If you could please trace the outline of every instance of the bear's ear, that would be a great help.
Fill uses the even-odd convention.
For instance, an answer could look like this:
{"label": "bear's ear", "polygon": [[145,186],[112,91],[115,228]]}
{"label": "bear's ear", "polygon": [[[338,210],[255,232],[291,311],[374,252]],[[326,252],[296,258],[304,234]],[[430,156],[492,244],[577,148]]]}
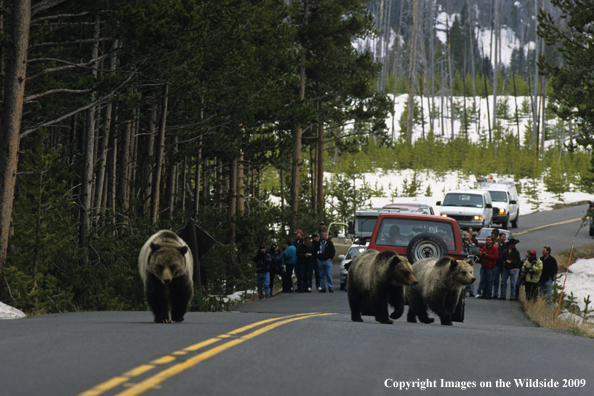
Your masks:
{"label": "bear's ear", "polygon": [[155,252],[160,249],[160,246],[159,245],[152,242],[150,244],[150,248],[152,252]]}
{"label": "bear's ear", "polygon": [[451,259],[450,262],[450,266],[449,271],[454,271],[458,265],[458,261],[454,259]]}
{"label": "bear's ear", "polygon": [[397,266],[401,263],[401,260],[399,256],[398,255],[394,255],[391,259],[389,266],[389,270],[392,271],[394,271]]}
{"label": "bear's ear", "polygon": [[183,246],[177,249],[179,250],[179,251],[182,256],[183,256],[187,253],[188,249],[188,247],[187,246]]}

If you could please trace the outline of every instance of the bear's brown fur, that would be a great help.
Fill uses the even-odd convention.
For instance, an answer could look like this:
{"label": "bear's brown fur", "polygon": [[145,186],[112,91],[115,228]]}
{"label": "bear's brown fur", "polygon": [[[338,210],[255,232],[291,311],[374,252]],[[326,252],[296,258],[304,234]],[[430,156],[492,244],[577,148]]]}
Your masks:
{"label": "bear's brown fur", "polygon": [[[192,255],[186,243],[173,232],[166,230],[161,230],[149,238],[143,246],[139,255],[139,272],[144,284],[145,294],[148,304],[153,314],[155,323],[171,323],[171,320],[180,322],[184,320],[184,317],[193,294],[193,260]],[[168,314],[171,309],[171,319]]]}
{"label": "bear's brown fur", "polygon": [[422,323],[431,323],[435,320],[428,317],[427,308],[436,313],[440,318],[442,325],[452,325],[452,316],[454,312],[461,292],[464,287],[474,282],[473,269],[471,265],[465,261],[453,259],[449,257],[443,257],[439,259],[428,258],[417,261],[412,267],[419,284],[405,288],[405,294],[409,307],[406,321],[415,323],[417,315]]}
{"label": "bear's brown fur", "polygon": [[362,322],[361,314],[373,315],[378,322],[388,324],[394,323],[388,315],[388,303],[394,307],[394,312],[391,317],[395,320],[402,315],[404,308],[404,285],[412,285],[417,283],[411,266],[407,259],[391,251],[380,252],[369,249],[354,259],[349,269],[347,291],[352,320]]}

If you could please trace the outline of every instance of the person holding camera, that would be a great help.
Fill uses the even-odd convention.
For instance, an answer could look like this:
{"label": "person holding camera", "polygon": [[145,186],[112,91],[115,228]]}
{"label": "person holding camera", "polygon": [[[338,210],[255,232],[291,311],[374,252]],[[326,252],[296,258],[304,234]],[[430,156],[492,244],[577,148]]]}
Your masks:
{"label": "person holding camera", "polygon": [[519,273],[519,269],[522,263],[520,258],[520,254],[515,245],[521,241],[514,238],[512,238],[507,242],[506,246],[501,255],[500,260],[503,266],[503,270],[501,278],[501,293],[499,299],[505,300],[507,295],[507,281],[510,280],[510,300],[517,300],[516,287],[515,287]]}
{"label": "person holding camera", "polygon": [[531,301],[535,301],[538,295],[539,289],[538,283],[540,279],[542,272],[543,268],[543,264],[541,260],[537,256],[537,252],[534,250],[527,251],[528,255],[527,260],[523,264],[522,269],[522,273],[525,277],[525,286],[526,296],[527,300]]}
{"label": "person holding camera", "polygon": [[479,290],[483,293],[476,298],[491,299],[493,288],[495,267],[499,256],[498,250],[494,243],[493,237],[490,236],[486,238],[485,246],[482,247],[480,255],[481,263]]}
{"label": "person holding camera", "polygon": [[257,284],[259,299],[264,298],[264,292],[267,299],[271,297],[269,284],[270,280],[269,276],[270,274],[270,269],[272,260],[270,254],[268,254],[266,250],[265,245],[261,244],[259,249],[258,254],[251,260],[256,263]]}

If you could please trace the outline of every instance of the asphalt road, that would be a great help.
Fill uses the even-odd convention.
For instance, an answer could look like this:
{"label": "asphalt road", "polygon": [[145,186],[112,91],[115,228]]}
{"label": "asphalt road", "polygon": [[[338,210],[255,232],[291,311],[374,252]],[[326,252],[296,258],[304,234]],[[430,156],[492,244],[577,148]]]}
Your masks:
{"label": "asphalt road", "polygon": [[[188,313],[184,323],[153,325],[150,312],[94,312],[39,316],[24,319],[0,321],[0,396],[65,395],[378,395],[408,394],[458,395],[468,391],[476,395],[594,395],[594,374],[591,367],[594,354],[594,341],[562,331],[539,328],[525,317],[518,302],[510,301],[467,299],[466,320],[453,326],[410,324],[403,317],[391,325],[380,325],[370,317],[364,317],[365,323],[351,323],[346,292],[331,293],[281,294],[271,299],[244,304],[227,313]],[[556,251],[571,242],[578,225],[572,222],[543,228],[539,227],[580,217],[578,211],[565,210],[525,216],[517,229],[522,249],[550,244]],[[586,232],[579,243],[592,243]],[[539,387],[526,387],[529,380]],[[549,243],[546,235],[557,235]]]}

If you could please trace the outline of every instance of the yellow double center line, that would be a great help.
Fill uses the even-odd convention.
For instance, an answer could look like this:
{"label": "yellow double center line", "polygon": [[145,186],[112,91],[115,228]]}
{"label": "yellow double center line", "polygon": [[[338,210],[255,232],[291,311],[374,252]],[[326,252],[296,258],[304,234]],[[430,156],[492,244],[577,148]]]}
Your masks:
{"label": "yellow double center line", "polygon": [[540,229],[555,226],[566,224],[574,222],[580,221],[583,219],[581,218],[575,218],[577,219],[573,219],[555,223],[545,225],[525,230],[517,233],[513,233],[514,237],[517,236],[531,232]]}
{"label": "yellow double center line", "polygon": [[[131,384],[129,388],[117,394],[117,396],[131,396],[138,395],[149,389],[154,388],[166,380],[184,371],[213,356],[282,325],[295,321],[313,317],[333,315],[329,313],[322,314],[316,313],[301,314],[269,319],[251,324],[232,331],[187,347],[181,350],[154,360],[147,364],[139,366],[119,376],[115,377],[79,394],[78,396],[97,396],[127,382],[132,378],[145,373],[155,368],[159,365],[169,363],[177,359],[173,355],[184,355],[198,350],[225,339],[234,339],[190,358],[183,362],[174,365],[136,384]],[[237,338],[232,338],[242,333],[270,322],[276,322]]]}

